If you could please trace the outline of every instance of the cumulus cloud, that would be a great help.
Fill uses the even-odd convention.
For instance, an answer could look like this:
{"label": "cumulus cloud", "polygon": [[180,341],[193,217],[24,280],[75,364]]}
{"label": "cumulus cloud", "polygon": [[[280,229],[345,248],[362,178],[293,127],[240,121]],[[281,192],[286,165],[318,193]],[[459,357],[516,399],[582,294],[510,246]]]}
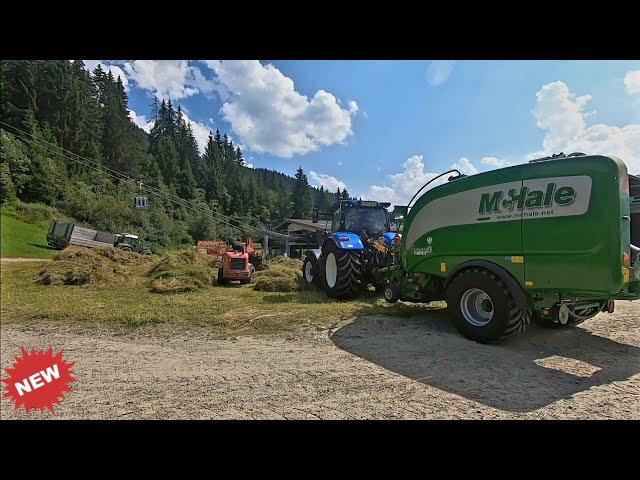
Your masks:
{"label": "cumulus cloud", "polygon": [[631,95],[640,94],[640,70],[635,70],[627,72],[624,78],[624,83],[627,93]]}
{"label": "cumulus cloud", "polygon": [[310,98],[297,92],[292,79],[284,75],[271,64],[263,65],[258,61],[205,61],[216,76],[216,89],[223,103],[220,113],[231,125],[234,131],[247,148],[260,153],[269,153],[286,158],[315,151],[325,146],[343,143],[352,133],[352,119],[359,110],[356,101],[350,101],[343,107],[338,99],[330,93],[320,89]]}
{"label": "cumulus cloud", "polygon": [[478,169],[473,165],[469,159],[465,157],[461,157],[458,162],[453,164],[451,168],[459,170],[462,173],[466,175],[473,175],[478,173]]}
{"label": "cumulus cloud", "polygon": [[426,77],[427,77],[427,81],[430,86],[436,87],[446,82],[450,76],[453,70],[456,61],[432,61],[427,68]]}
{"label": "cumulus cloud", "polygon": [[327,190],[334,192],[339,188],[342,190],[346,188],[346,184],[334,177],[326,174],[318,173],[314,171],[309,171],[309,178],[314,186],[318,187],[323,186]]}
{"label": "cumulus cloud", "polygon": [[510,165],[511,163],[505,160],[497,158],[492,156],[487,156],[489,157],[483,157],[480,161],[481,164],[493,168],[502,168]]}
{"label": "cumulus cloud", "polygon": [[189,118],[187,114],[183,109],[182,113],[186,123],[190,123],[193,133],[199,148],[200,153],[204,153],[210,131],[211,130],[206,124],[195,121]]}
{"label": "cumulus cloud", "polygon": [[144,115],[139,115],[133,110],[129,109],[129,115],[134,124],[141,128],[148,133],[149,133],[154,124],[154,121],[148,121]]}
{"label": "cumulus cloud", "polygon": [[83,60],[86,69],[91,72],[99,65],[103,70],[107,72],[111,72],[116,80],[119,76],[126,91],[128,89],[129,83],[126,75],[122,68],[117,65],[111,64],[107,64],[100,60]]}
{"label": "cumulus cloud", "polygon": [[587,125],[587,120],[594,112],[586,112],[585,107],[592,96],[586,95],[578,97],[570,91],[567,85],[559,80],[545,85],[536,94],[536,105],[532,112],[537,121],[538,126],[545,131],[542,151],[531,153],[527,158],[535,158],[561,152],[567,153],[580,152],[588,154],[599,154],[616,156],[622,159],[633,173],[638,173],[640,169],[640,124],[631,124],[621,127],[603,124]]}
{"label": "cumulus cloud", "polygon": [[423,186],[428,181],[437,176],[437,173],[425,172],[425,167],[422,155],[414,155],[404,162],[402,171],[396,174],[388,175],[388,185],[372,185],[369,189],[366,197],[380,201],[388,201],[394,204],[406,204],[419,188]]}
{"label": "cumulus cloud", "polygon": [[[386,185],[371,185],[365,196],[366,198],[381,201],[388,201],[395,205],[406,205],[413,196],[421,187],[444,171],[434,172],[425,171],[425,166],[422,155],[414,155],[404,162],[402,171],[394,174],[388,175]],[[467,157],[462,157],[450,167],[456,168],[466,175],[472,175],[478,173],[478,170]],[[420,193],[447,182],[449,176],[445,175],[432,183]]]}
{"label": "cumulus cloud", "polygon": [[148,91],[153,95],[161,98],[174,99],[179,99],[191,96],[199,92],[199,90],[194,84],[198,82],[197,74],[194,73],[197,67],[190,66],[188,61],[180,60],[136,60],[124,63],[124,69],[129,76],[139,87]]}

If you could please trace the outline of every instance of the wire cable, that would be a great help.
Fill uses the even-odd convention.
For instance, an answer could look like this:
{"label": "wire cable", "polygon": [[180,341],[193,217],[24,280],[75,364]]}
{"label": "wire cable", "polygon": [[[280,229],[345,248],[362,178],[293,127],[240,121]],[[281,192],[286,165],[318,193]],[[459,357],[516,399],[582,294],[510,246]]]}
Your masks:
{"label": "wire cable", "polygon": [[[208,211],[193,202],[171,194],[132,178],[100,163],[92,159],[87,158],[43,139],[38,138],[26,131],[0,120],[0,124],[14,129],[18,134],[11,133],[2,126],[2,130],[14,137],[38,147],[84,166],[103,173],[119,181],[125,182],[136,188],[142,187],[154,195],[177,204],[202,215],[210,216],[219,222],[248,233],[258,232],[285,239],[297,239],[295,237],[237,220],[217,212]],[[54,149],[48,148],[41,143],[48,145]]]}

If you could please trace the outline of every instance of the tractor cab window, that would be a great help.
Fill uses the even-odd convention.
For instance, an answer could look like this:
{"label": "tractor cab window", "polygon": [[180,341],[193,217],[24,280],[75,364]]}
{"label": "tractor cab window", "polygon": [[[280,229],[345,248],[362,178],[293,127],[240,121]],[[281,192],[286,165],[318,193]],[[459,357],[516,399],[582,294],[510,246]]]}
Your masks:
{"label": "tractor cab window", "polygon": [[340,213],[341,211],[342,210],[338,209],[334,212],[332,222],[332,231],[335,232],[340,230],[341,228],[341,217]]}
{"label": "tractor cab window", "polygon": [[350,232],[359,233],[365,230],[368,236],[376,236],[388,231],[388,219],[386,210],[378,208],[346,208],[344,216],[345,230]]}

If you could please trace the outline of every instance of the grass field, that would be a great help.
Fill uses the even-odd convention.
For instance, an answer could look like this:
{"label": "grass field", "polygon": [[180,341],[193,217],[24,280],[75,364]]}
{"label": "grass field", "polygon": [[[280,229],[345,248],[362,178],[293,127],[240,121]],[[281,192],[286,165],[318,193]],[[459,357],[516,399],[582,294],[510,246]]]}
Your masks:
{"label": "grass field", "polygon": [[81,286],[57,285],[40,285],[32,283],[44,264],[3,264],[1,280],[2,324],[18,323],[27,327],[44,322],[66,328],[83,330],[89,328],[107,328],[127,332],[141,327],[170,332],[193,328],[205,328],[214,335],[223,337],[243,335],[294,331],[301,328],[326,328],[345,318],[364,313],[381,313],[404,316],[415,315],[430,308],[425,305],[397,303],[391,306],[371,293],[358,300],[346,301],[335,301],[316,291],[281,293],[255,291],[252,286],[214,286],[192,292],[168,295],[153,293],[147,285]]}
{"label": "grass field", "polygon": [[0,246],[0,256],[3,258],[14,258],[18,257],[33,258],[51,258],[58,252],[48,247],[46,243],[46,229],[42,225],[27,223],[12,217],[2,214],[0,218],[1,241]]}

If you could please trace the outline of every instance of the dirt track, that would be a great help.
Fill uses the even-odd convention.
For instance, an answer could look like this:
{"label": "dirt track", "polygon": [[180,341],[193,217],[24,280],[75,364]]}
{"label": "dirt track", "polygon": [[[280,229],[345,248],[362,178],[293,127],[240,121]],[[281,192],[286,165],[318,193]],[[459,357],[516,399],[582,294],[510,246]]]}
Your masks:
{"label": "dirt track", "polygon": [[[2,326],[2,368],[9,365],[20,346],[61,348],[69,360],[75,361],[74,372],[78,380],[72,393],[62,402],[53,418],[264,419],[344,419],[412,418],[427,419],[537,418],[640,419],[640,304],[619,302],[613,315],[602,314],[575,329],[551,331],[533,327],[526,334],[501,345],[485,346],[466,340],[453,329],[442,311],[410,319],[370,316],[346,322],[329,331],[280,336],[213,340],[200,333],[168,338],[137,336],[114,336],[108,332],[64,333],[49,327],[32,330]],[[2,399],[1,418],[28,418],[22,411],[16,413],[8,399]],[[39,411],[28,416],[41,419]]]}

